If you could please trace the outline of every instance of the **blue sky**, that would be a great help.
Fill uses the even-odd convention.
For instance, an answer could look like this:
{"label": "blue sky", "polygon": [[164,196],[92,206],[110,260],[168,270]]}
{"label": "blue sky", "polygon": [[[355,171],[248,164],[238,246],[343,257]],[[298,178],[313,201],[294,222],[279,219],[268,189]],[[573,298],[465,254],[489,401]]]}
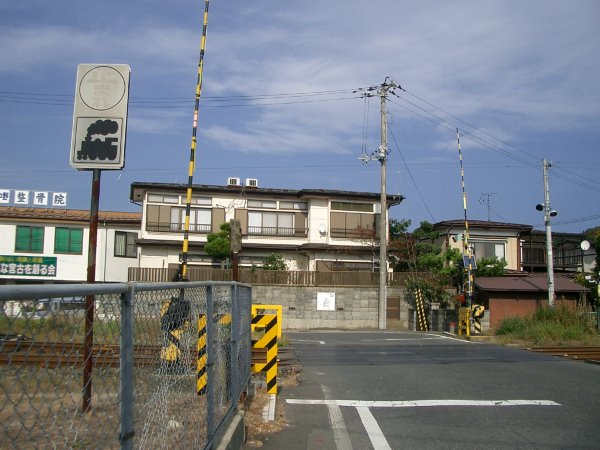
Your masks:
{"label": "blue sky", "polygon": [[[360,164],[361,151],[370,154],[379,147],[379,99],[362,99],[355,89],[378,85],[389,75],[403,87],[389,98],[390,125],[387,192],[405,195],[405,203],[392,209],[391,217],[431,222],[463,218],[460,172],[455,127],[460,129],[470,219],[488,220],[487,198],[491,220],[530,224],[542,230],[543,218],[534,205],[543,201],[542,158],[554,162],[550,174],[551,206],[560,213],[552,222],[554,231],[579,231],[600,225],[600,151],[600,32],[600,4],[596,1],[387,1],[323,0],[239,2],[212,0],[210,4],[194,183],[224,184],[229,176],[258,179],[261,188],[318,188],[379,192],[380,163]],[[69,157],[76,72],[79,63],[120,63],[132,66],[125,170],[102,172],[101,210],[140,210],[129,202],[129,186],[132,181],[187,182],[195,90],[204,1],[34,1],[0,2],[0,188],[67,192],[70,208],[89,208],[91,173],[70,168]]]}

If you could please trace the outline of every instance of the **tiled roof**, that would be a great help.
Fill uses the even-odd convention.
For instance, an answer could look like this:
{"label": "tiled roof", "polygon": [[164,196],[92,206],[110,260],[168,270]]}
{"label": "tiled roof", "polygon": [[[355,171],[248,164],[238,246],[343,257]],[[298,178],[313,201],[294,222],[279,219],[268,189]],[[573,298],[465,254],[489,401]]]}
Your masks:
{"label": "tiled roof", "polygon": [[[534,228],[530,225],[502,222],[485,221],[481,220],[468,220],[469,228],[476,228],[483,229],[487,228],[492,229],[510,229],[528,231]],[[464,219],[462,220],[450,220],[438,222],[433,225],[434,229],[460,227],[464,228]]]}
{"label": "tiled roof", "polygon": [[[8,207],[0,207],[0,218],[23,219],[34,221],[59,221],[82,222],[89,222],[90,218],[90,210],[60,209],[52,209],[32,208],[14,207],[10,206]],[[99,222],[118,223],[141,224],[142,213],[140,212],[99,211]]]}
{"label": "tiled roof", "polygon": [[[291,189],[259,188],[243,186],[231,186],[209,185],[195,184],[192,188],[195,192],[216,193],[235,193],[239,195],[243,193],[247,195],[270,196],[280,197],[282,196],[302,198],[307,197],[359,198],[366,198],[375,200],[380,198],[380,193],[350,191],[340,190],[316,189]],[[137,182],[132,182],[130,192],[130,197],[132,201],[139,201],[140,199],[134,198],[134,190],[177,191],[185,192],[188,185],[177,183]],[[393,195],[387,194],[389,204],[400,204],[405,198],[401,195]]]}
{"label": "tiled roof", "polygon": [[[506,291],[547,292],[547,281],[546,274],[529,274],[525,275],[496,277],[476,277],[474,283],[477,288],[483,291]],[[554,275],[554,282],[555,292],[582,292],[586,290],[584,287],[574,282],[566,276]]]}

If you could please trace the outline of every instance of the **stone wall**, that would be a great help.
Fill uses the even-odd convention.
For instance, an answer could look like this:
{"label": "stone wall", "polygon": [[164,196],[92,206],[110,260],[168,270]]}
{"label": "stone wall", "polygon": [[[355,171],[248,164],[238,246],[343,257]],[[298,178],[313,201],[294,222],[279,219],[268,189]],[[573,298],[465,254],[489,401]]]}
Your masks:
{"label": "stone wall", "polygon": [[[252,289],[253,304],[273,304],[282,305],[283,317],[283,329],[297,330],[320,329],[378,329],[378,307],[379,291],[378,287],[319,287],[254,285]],[[400,317],[394,321],[390,320],[389,324],[398,329],[408,329],[408,306],[404,301],[404,289],[395,287],[387,287],[387,297],[401,297]],[[317,310],[317,293],[335,293],[335,310],[331,311]]]}

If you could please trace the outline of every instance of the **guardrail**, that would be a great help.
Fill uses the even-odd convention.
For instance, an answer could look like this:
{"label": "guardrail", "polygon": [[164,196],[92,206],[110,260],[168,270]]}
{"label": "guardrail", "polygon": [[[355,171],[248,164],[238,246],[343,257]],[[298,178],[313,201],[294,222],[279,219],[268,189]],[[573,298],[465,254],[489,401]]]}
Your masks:
{"label": "guardrail", "polygon": [[[235,412],[240,397],[250,378],[251,352],[250,321],[251,287],[237,283],[189,282],[185,283],[130,283],[75,285],[0,286],[0,441],[9,448],[47,447],[52,448],[211,448],[222,426]],[[198,387],[199,373],[200,317],[204,317],[205,363],[206,389],[199,395]],[[175,363],[164,356],[172,341],[173,323],[177,324],[177,359]],[[165,308],[174,298],[188,305],[165,319]],[[86,334],[85,317],[90,308],[93,314],[91,333]],[[229,315],[232,320],[221,320]]]}

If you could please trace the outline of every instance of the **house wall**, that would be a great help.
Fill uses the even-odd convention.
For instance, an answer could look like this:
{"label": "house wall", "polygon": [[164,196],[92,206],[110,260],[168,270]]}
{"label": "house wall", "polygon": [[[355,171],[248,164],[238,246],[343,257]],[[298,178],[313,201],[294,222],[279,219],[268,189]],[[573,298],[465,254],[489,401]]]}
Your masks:
{"label": "house wall", "polygon": [[[489,326],[494,329],[499,327],[504,318],[519,317],[523,318],[532,316],[540,307],[548,305],[547,297],[543,297],[538,293],[494,293],[493,296],[478,295],[486,309],[486,312],[489,316]],[[575,307],[578,301],[577,294],[571,294],[566,296],[562,296],[555,301],[555,307],[562,304],[571,307]]]}
{"label": "house wall", "polygon": [[[520,270],[520,241],[515,233],[504,230],[487,230],[471,229],[469,236],[469,242],[485,242],[499,244],[503,244],[505,249],[505,259],[507,263],[506,269],[513,270]],[[464,232],[464,229],[454,228],[448,230],[444,230],[440,237],[436,243],[440,245],[444,248],[455,248],[462,252],[462,241],[459,240],[455,241],[452,237]],[[477,259],[481,259],[481,255],[476,255]]]}
{"label": "house wall", "polygon": [[[15,256],[46,257],[56,257],[56,276],[33,276],[9,274],[0,276],[0,284],[13,284],[20,281],[35,282],[85,282],[87,278],[88,256],[89,228],[77,223],[53,223],[15,221],[0,223],[0,255]],[[114,243],[115,231],[138,232],[137,226],[118,226],[99,224],[97,240],[96,275],[96,281],[123,282],[128,281],[128,267],[139,265],[136,258],[114,257]],[[43,253],[15,253],[16,229],[17,225],[36,226],[44,227]],[[83,228],[83,242],[82,255],[54,253],[55,227]]]}

